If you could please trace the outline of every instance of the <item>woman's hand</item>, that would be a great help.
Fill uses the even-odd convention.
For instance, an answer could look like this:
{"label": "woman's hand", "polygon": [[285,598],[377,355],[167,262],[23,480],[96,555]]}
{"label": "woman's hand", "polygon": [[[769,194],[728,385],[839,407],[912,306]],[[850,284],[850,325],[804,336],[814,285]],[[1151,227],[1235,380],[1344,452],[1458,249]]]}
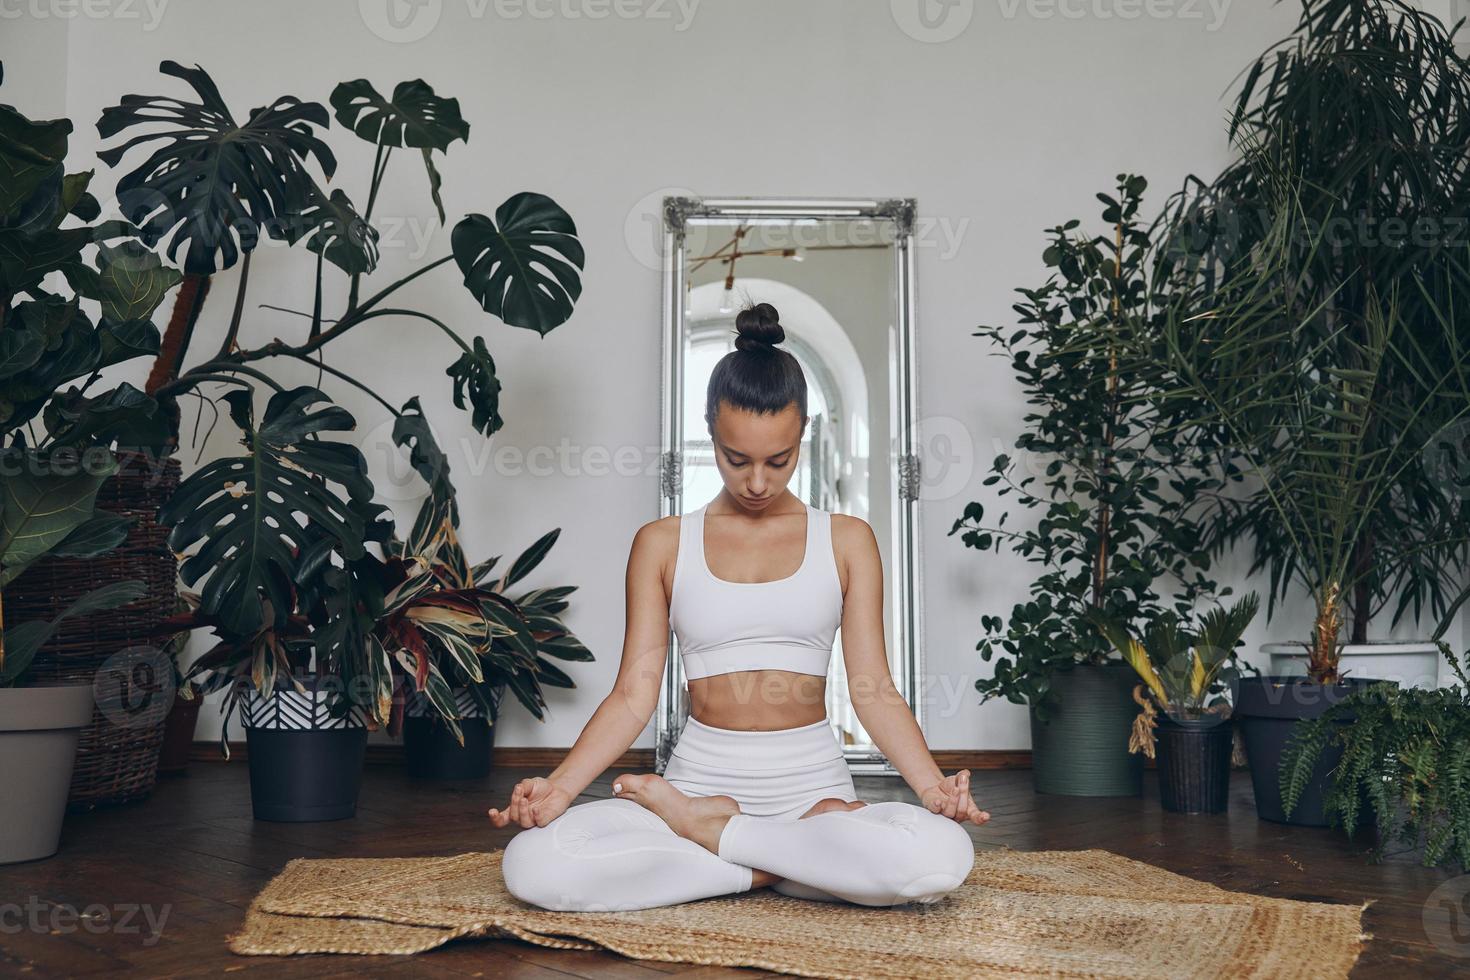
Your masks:
{"label": "woman's hand", "polygon": [[487,812],[492,824],[498,828],[506,827],[510,822],[517,822],[523,828],[534,826],[543,827],[566,810],[573,800],[573,795],[551,780],[539,776],[522,779],[515,786],[508,806],[502,810],[490,808]]}
{"label": "woman's hand", "polygon": [[985,824],[990,818],[990,814],[978,808],[971,797],[969,787],[970,770],[966,769],[946,777],[924,791],[920,798],[923,805],[932,812],[954,819],[959,822],[971,821],[977,824]]}

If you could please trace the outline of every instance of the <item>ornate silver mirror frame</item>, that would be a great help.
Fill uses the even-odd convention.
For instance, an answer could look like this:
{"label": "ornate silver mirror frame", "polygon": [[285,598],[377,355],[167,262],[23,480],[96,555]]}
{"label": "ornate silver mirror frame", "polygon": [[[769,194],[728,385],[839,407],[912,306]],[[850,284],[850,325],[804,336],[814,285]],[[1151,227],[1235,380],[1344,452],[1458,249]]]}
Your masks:
{"label": "ornate silver mirror frame", "polygon": [[[892,436],[889,462],[893,534],[891,567],[884,569],[890,592],[893,643],[888,652],[895,685],[924,728],[923,669],[917,519],[920,473],[915,447],[916,396],[914,346],[914,200],[665,197],[663,204],[663,266],[660,495],[662,517],[683,513],[684,381],[685,294],[687,273],[686,231],[695,222],[726,223],[806,219],[851,221],[864,218],[888,224],[893,240],[893,333],[890,405]],[[656,771],[663,772],[689,711],[686,679],[672,629],[656,717]],[[896,771],[875,745],[845,745],[844,754],[853,773],[897,775]]]}

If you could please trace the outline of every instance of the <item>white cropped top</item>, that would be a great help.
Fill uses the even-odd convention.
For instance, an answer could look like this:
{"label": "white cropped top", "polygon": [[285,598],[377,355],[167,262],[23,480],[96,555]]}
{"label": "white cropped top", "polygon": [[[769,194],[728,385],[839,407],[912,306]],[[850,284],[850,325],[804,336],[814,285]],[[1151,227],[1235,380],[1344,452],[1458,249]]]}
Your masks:
{"label": "white cropped top", "polygon": [[714,577],[704,553],[704,520],[707,504],[682,516],[669,613],[670,624],[675,633],[687,678],[692,679],[745,670],[773,669],[826,676],[843,607],[842,589],[831,542],[831,513],[807,505],[806,547],[798,571],[784,578],[760,583],[737,583]]}

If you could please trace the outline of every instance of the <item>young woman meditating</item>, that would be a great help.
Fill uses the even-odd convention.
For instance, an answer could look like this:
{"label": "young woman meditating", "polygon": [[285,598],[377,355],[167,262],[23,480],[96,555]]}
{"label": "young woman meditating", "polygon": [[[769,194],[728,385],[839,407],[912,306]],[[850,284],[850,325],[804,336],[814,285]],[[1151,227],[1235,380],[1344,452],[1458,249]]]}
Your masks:
{"label": "young woman meditating", "polygon": [[[910,709],[892,683],[883,638],[883,572],[873,531],[862,519],[814,509],[787,490],[808,416],[805,378],[794,356],[775,346],[785,338],[775,309],[764,303],[738,314],[736,348],[719,361],[709,381],[706,416],[725,490],[702,508],[645,524],[634,537],[627,572],[626,636],[619,676],[563,762],[550,775],[519,781],[506,808],[487,811],[494,826],[521,825],[503,853],[503,876],[511,895],[551,911],[612,911],[664,906],[768,886],[788,896],[875,906],[933,902],[960,885],[974,866],[974,845],[963,825],[990,819],[970,798],[968,769],[945,777],[935,763]],[[825,710],[825,680],[838,624],[855,708],[864,727],[922,802],[861,802]],[[692,708],[663,775],[624,773],[613,780],[614,797],[572,805],[581,791],[626,751],[656,709],[670,626],[678,637]]]}

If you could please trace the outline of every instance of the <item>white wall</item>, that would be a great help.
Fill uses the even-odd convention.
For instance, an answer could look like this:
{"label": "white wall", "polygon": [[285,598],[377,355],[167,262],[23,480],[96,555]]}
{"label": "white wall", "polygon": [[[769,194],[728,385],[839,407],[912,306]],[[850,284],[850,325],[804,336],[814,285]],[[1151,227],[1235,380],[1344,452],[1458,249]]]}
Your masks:
{"label": "white wall", "polygon": [[[495,449],[638,448],[643,465],[630,476],[578,455],[541,473],[496,465],[448,397],[449,349],[432,333],[385,320],[364,326],[332,352],[334,365],[373,380],[394,404],[421,393],[445,443],[470,447],[453,457],[471,554],[516,553],[550,526],[564,529],[540,581],[579,584],[569,621],[599,657],[575,669],[579,690],[553,693],[545,725],[512,708],[497,738],[502,745],[569,746],[610,684],[621,652],[625,556],[636,528],[656,517],[660,292],[653,233],[657,201],[669,191],[717,195],[914,196],[922,216],[917,278],[920,415],[963,435],[960,464],[971,473],[923,503],[925,641],[933,674],[928,738],[933,748],[1013,748],[1027,745],[1024,709],[1003,703],[977,708],[973,679],[988,669],[974,651],[982,613],[1004,614],[1024,593],[1031,567],[1010,558],[979,557],[947,532],[970,498],[998,504],[980,485],[992,454],[1012,446],[1024,408],[1005,363],[970,335],[977,323],[1010,322],[1014,287],[1040,284],[1043,229],[1073,217],[1094,218],[1096,194],[1124,170],[1148,175],[1155,205],[1189,172],[1213,173],[1228,156],[1221,121],[1233,76],[1295,21],[1292,3],[1098,0],[958,0],[934,30],[952,39],[928,43],[909,0],[684,0],[555,0],[431,0],[405,9],[418,40],[393,42],[381,0],[206,2],[94,0],[67,25],[65,110],[78,124],[73,167],[90,165],[98,111],[124,93],[188,94],[155,70],[163,58],[207,67],[238,115],[285,93],[325,102],[335,82],[365,76],[386,94],[398,80],[419,77],[458,99],[473,131],[441,164],[450,221],[528,188],[553,195],[574,217],[588,254],[584,293],[573,320],[542,339],[482,315],[449,267],[415,284],[403,299],[466,329],[483,329],[505,385]],[[0,98],[41,115],[59,111],[55,48],[64,0],[35,0],[24,15],[0,20],[0,53],[8,74]],[[252,267],[252,301],[309,307],[309,257],[267,247]],[[422,170],[401,154],[376,214],[424,222],[430,213]],[[371,152],[336,126],[329,135],[342,163],[335,182],[362,203]],[[234,291],[235,271],[218,276],[199,346],[217,343]],[[332,389],[361,420],[370,457],[380,456],[384,414],[340,385]],[[248,344],[301,330],[293,318],[252,309],[242,341]],[[412,241],[399,230],[376,280],[411,266]],[[401,517],[413,513],[415,488],[387,486]],[[1270,626],[1273,637],[1302,632],[1304,608]],[[234,448],[227,421],[215,431],[208,454]],[[428,256],[447,253],[447,231],[434,228]],[[312,379],[283,365],[285,380]],[[652,725],[635,744],[652,745]]]}

